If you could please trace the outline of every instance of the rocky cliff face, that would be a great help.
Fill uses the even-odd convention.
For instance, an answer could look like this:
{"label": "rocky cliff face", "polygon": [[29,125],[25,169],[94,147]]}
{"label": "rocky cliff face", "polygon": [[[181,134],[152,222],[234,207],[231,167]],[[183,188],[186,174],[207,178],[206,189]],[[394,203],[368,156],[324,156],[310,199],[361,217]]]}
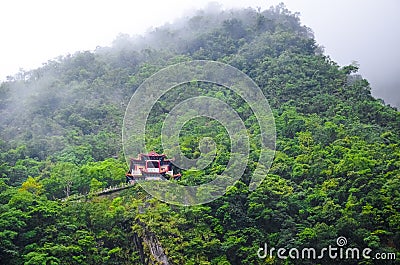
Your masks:
{"label": "rocky cliff face", "polygon": [[168,258],[165,253],[163,248],[162,247],[155,234],[151,232],[148,231],[147,230],[143,239],[144,243],[147,245],[151,255],[150,260],[154,260],[156,263],[153,264],[157,264],[164,265],[168,265],[172,264],[168,261]]}
{"label": "rocky cliff face", "polygon": [[134,237],[134,241],[139,253],[142,264],[163,265],[173,265],[169,260],[155,234],[148,229],[145,223],[144,223],[137,219],[137,223],[142,227],[142,233],[136,233]]}

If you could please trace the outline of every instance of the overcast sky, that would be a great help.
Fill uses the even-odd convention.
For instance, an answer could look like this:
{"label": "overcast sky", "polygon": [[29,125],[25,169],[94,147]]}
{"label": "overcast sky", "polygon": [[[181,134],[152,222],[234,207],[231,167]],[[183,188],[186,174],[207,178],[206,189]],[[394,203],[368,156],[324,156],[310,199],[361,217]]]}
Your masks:
{"label": "overcast sky", "polygon": [[[86,0],[0,0],[0,80],[5,80],[7,75],[13,75],[21,68],[27,70],[38,67],[51,58],[81,50],[93,50],[98,46],[109,46],[119,33],[140,34],[153,27],[162,25],[186,14],[191,10],[205,7],[210,0],[189,1],[185,0],[148,0],[142,1],[126,0],[98,1]],[[283,1],[288,9],[294,12],[299,12],[302,23],[312,28],[319,44],[325,47],[325,53],[342,66],[357,61],[360,65],[360,73],[371,82],[374,96],[383,97],[387,103],[400,106],[400,67],[398,63],[400,56],[400,0],[232,0],[217,0],[224,8],[241,7],[268,8]]]}

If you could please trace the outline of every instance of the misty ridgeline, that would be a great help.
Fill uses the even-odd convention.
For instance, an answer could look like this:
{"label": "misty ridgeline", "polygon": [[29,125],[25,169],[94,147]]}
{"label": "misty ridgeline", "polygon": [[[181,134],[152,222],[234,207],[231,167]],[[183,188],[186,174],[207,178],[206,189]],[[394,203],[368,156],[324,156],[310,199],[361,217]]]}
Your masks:
{"label": "misty ridgeline", "polygon": [[[51,60],[38,69],[20,72],[0,85],[0,221],[0,264],[273,264],[314,264],[309,260],[282,260],[275,258],[259,259],[256,251],[266,243],[274,247],[312,247],[319,249],[336,244],[336,237],[345,236],[352,247],[373,249],[374,253],[400,253],[400,113],[372,96],[368,81],[357,75],[358,65],[340,66],[330,59],[316,42],[310,29],[301,25],[297,15],[279,5],[264,11],[249,9],[223,11],[214,9],[198,11],[193,15],[155,29],[142,36],[119,35],[111,47],[99,47],[93,52],[85,51]],[[257,164],[260,148],[258,123],[249,105],[229,89],[199,82],[179,86],[166,93],[154,106],[147,124],[146,142],[148,149],[163,153],[160,136],[163,119],[175,105],[192,96],[205,95],[223,100],[237,112],[245,125],[250,138],[250,156],[244,175],[222,198],[204,205],[187,207],[170,205],[151,198],[138,186],[100,197],[90,196],[93,192],[122,183],[127,169],[121,142],[121,129],[125,109],[133,93],[145,79],[167,66],[192,60],[214,60],[232,65],[250,76],[261,89],[273,110],[277,135],[275,159],[260,187],[250,193],[247,186]],[[188,185],[206,183],[223,172],[229,160],[230,142],[226,130],[212,119],[200,117],[186,123],[180,134],[180,148],[187,157],[195,159],[200,156],[199,141],[206,136],[216,141],[215,159],[203,170],[182,170],[181,184]],[[332,260],[325,258],[320,264],[354,264],[354,260]],[[75,195],[87,195],[80,201],[60,200]],[[362,264],[377,264],[368,259]]]}

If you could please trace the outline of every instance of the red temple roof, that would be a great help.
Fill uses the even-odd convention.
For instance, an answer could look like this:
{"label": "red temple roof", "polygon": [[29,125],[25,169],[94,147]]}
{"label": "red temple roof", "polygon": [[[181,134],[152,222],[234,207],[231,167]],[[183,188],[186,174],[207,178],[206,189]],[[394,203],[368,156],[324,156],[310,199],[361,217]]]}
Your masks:
{"label": "red temple roof", "polygon": [[[142,153],[141,152],[138,156],[138,158],[132,158],[129,160],[134,161],[142,161],[142,158],[145,157],[151,157],[149,156],[156,157],[166,157],[166,155],[164,154],[158,154],[157,152],[153,151],[150,152],[146,154]],[[168,161],[170,160],[166,160],[164,161]]]}
{"label": "red temple roof", "polygon": [[150,156],[165,156],[165,154],[159,154],[154,151],[152,151],[147,154],[143,154],[143,153],[139,155]]}

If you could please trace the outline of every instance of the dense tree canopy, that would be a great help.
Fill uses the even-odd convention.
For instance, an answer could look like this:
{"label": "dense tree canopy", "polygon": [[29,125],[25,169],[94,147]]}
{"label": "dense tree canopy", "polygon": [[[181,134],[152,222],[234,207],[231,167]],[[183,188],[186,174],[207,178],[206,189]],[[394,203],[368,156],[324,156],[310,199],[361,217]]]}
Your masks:
{"label": "dense tree canopy", "polygon": [[[339,235],[347,238],[349,247],[370,248],[376,253],[394,253],[400,258],[400,112],[372,97],[368,81],[357,75],[357,65],[339,66],[328,57],[316,43],[311,30],[301,25],[298,16],[280,5],[262,12],[251,9],[209,12],[199,11],[196,15],[158,28],[141,37],[119,35],[111,47],[102,47],[93,52],[85,51],[51,60],[36,70],[22,71],[0,86],[0,264],[154,264],[164,257],[173,264],[355,264],[355,260],[283,260],[276,257],[260,259],[256,251],[266,243],[276,248],[311,247],[319,249],[335,244]],[[195,59],[217,60],[236,67],[251,77],[263,91],[273,110],[277,132],[277,149],[273,164],[260,187],[251,193],[248,188],[249,178],[256,167],[259,144],[255,139],[260,130],[248,105],[229,89],[195,82],[177,87],[162,97],[149,118],[147,144],[151,148],[162,153],[160,134],[163,118],[175,103],[195,95],[206,95],[223,100],[235,109],[243,120],[251,138],[250,161],[242,178],[219,199],[202,206],[180,207],[166,204],[150,197],[138,186],[109,195],[93,196],[96,191],[122,183],[127,169],[120,139],[124,111],[132,94],[145,79],[166,66]],[[182,129],[180,143],[182,152],[192,159],[200,156],[199,142],[204,136],[215,139],[217,152],[214,161],[202,171],[186,170],[181,180],[183,184],[205,183],[223,171],[229,158],[229,140],[223,127],[215,121],[199,118],[186,123]],[[359,264],[378,264],[376,260],[361,259]],[[78,194],[87,195],[77,200],[61,200]],[[155,248],[162,252],[162,256],[154,255]]]}

